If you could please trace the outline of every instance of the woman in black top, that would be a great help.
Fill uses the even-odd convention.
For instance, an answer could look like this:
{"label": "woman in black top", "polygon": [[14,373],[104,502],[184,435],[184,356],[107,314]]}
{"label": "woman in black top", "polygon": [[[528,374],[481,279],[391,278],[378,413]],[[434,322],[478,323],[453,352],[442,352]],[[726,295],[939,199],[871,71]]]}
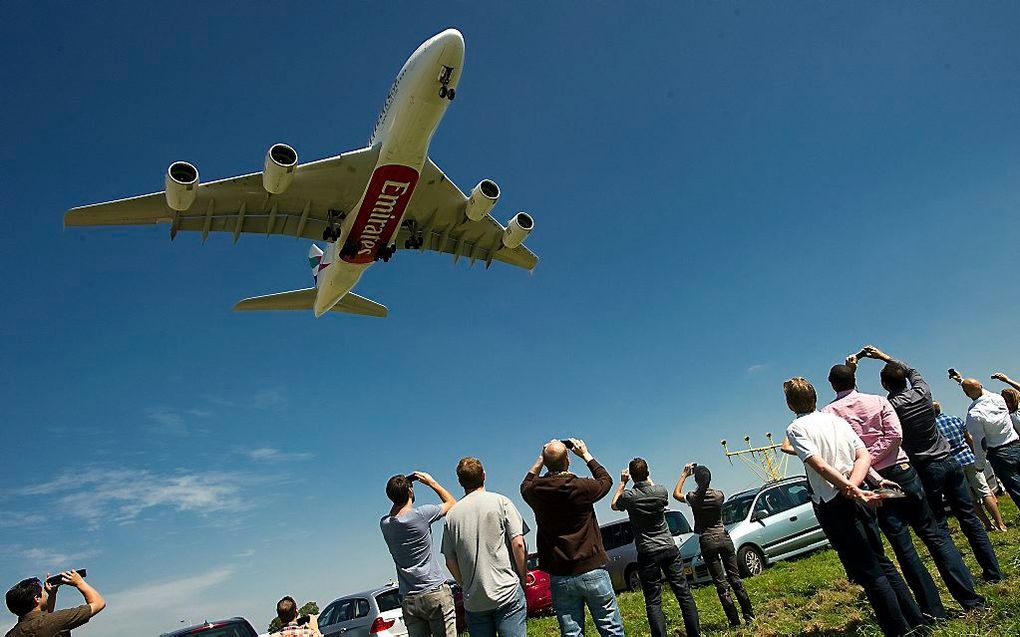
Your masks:
{"label": "woman in black top", "polygon": [[[708,468],[691,463],[685,466],[673,492],[674,498],[691,506],[695,523],[694,531],[699,535],[702,556],[716,587],[717,592],[731,627],[739,627],[740,618],[730,592],[731,587],[743,613],[745,623],[750,624],[754,614],[748,595],[740,579],[734,545],[722,521],[722,509],[725,498],[721,491],[710,489],[711,473]],[[685,481],[693,473],[697,489],[684,495],[683,488]]]}

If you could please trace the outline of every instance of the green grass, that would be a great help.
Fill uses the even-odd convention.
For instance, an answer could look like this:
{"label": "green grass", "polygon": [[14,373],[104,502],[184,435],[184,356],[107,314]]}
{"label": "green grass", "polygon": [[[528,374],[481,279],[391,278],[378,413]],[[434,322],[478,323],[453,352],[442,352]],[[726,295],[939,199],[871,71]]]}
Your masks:
{"label": "green grass", "polygon": [[[751,627],[730,630],[712,585],[695,588],[694,595],[700,614],[703,633],[709,635],[726,633],[735,637],[785,635],[881,635],[861,587],[849,583],[834,551],[826,549],[798,559],[778,563],[759,576],[744,580],[758,619]],[[995,636],[1020,635],[1020,521],[1016,507],[1005,497],[999,500],[1009,532],[990,534],[1006,579],[999,584],[986,584],[978,578],[978,591],[988,599],[989,610],[965,614],[946,591],[923,545],[918,544],[918,550],[941,589],[943,600],[951,620],[937,627],[933,634],[943,636]],[[623,593],[618,597],[627,635],[650,635],[642,593]],[[683,634],[683,625],[675,598],[668,589],[663,591],[663,607],[671,634]],[[528,631],[530,635],[559,635],[558,626],[554,617],[529,620]],[[979,576],[981,571],[974,560],[969,545],[953,520],[951,524],[954,541],[963,553],[971,572]],[[585,634],[598,635],[589,617]],[[896,562],[887,544],[885,553]]]}

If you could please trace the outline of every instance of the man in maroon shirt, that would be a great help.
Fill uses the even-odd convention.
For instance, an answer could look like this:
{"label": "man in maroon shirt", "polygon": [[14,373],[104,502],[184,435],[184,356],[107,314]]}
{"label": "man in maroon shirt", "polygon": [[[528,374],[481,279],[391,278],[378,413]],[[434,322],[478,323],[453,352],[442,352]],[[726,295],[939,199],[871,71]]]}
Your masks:
{"label": "man in maroon shirt", "polygon": [[[612,583],[605,566],[608,562],[594,510],[593,504],[607,495],[614,483],[606,469],[592,457],[583,441],[571,439],[566,441],[552,440],[543,447],[541,454],[522,482],[521,491],[523,499],[534,511],[537,523],[537,545],[540,568],[549,573],[552,600],[562,635],[568,637],[583,635],[586,605],[597,628],[603,637],[623,637],[624,630]],[[594,478],[583,478],[570,473],[568,447],[587,464]],[[544,475],[539,475],[543,466],[549,471]]]}

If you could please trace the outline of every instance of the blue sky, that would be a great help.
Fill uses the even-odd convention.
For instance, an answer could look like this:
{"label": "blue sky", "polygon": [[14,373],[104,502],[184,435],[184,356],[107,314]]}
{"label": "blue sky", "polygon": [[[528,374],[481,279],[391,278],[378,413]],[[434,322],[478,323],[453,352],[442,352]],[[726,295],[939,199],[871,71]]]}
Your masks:
{"label": "blue sky", "polygon": [[[4,210],[0,390],[8,441],[0,453],[0,570],[8,582],[58,567],[85,565],[112,605],[82,636],[154,634],[202,619],[241,614],[263,629],[282,594],[324,602],[393,577],[376,522],[388,507],[382,487],[390,474],[422,468],[453,488],[456,459],[475,454],[486,464],[489,486],[518,500],[517,487],[544,440],[580,435],[614,474],[635,454],[648,458],[654,479],[670,483],[686,461],[709,464],[726,491],[748,486],[753,477],[722,459],[718,440],[781,431],[790,420],[781,396],[781,380],[802,373],[821,387],[828,367],[869,341],[918,365],[951,413],[963,413],[966,398],[944,376],[949,365],[986,379],[993,371],[1020,372],[1016,238],[1020,229],[1020,128],[1017,124],[1020,9],[1014,2],[980,4],[802,3],[499,4],[247,3],[76,6],[42,3],[7,5],[1,28]],[[496,263],[489,271],[434,254],[403,254],[368,271],[357,291],[390,306],[390,318],[230,313],[239,298],[309,285],[305,242],[289,238],[180,236],[171,245],[167,227],[62,230],[62,213],[72,206],[157,190],[170,160],[192,160],[207,180],[257,170],[270,143],[286,141],[307,161],[363,146],[395,73],[420,42],[449,25],[463,30],[468,50],[458,97],[434,139],[430,155],[463,188],[491,176],[504,190],[497,217],[528,209],[537,221],[530,245],[542,259],[533,275]],[[877,363],[862,366],[861,386],[877,392]]]}

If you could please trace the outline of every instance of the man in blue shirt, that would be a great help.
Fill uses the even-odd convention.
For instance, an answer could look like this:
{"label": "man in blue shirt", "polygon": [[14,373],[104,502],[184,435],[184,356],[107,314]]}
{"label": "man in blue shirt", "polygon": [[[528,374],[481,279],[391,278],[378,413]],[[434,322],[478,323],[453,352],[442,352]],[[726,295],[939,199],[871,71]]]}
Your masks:
{"label": "man in blue shirt", "polygon": [[[934,400],[937,427],[951,445],[953,456],[962,466],[975,499],[975,510],[988,530],[1007,531],[998,507],[997,499],[990,488],[984,473],[984,467],[977,467],[977,459],[973,450],[974,441],[961,419],[942,413],[940,403]],[[947,524],[943,507],[934,506],[940,524],[944,529]],[[984,508],[991,514],[991,522],[985,513]]]}
{"label": "man in blue shirt", "polygon": [[[389,514],[380,519],[380,527],[396,567],[402,603],[403,617],[410,637],[456,637],[456,613],[452,591],[433,552],[431,525],[446,515],[456,502],[454,496],[425,472],[415,472],[409,476],[395,475],[386,484],[386,494],[393,503]],[[414,507],[414,492],[412,484],[417,479],[437,493],[442,503],[438,505],[431,504]]]}

